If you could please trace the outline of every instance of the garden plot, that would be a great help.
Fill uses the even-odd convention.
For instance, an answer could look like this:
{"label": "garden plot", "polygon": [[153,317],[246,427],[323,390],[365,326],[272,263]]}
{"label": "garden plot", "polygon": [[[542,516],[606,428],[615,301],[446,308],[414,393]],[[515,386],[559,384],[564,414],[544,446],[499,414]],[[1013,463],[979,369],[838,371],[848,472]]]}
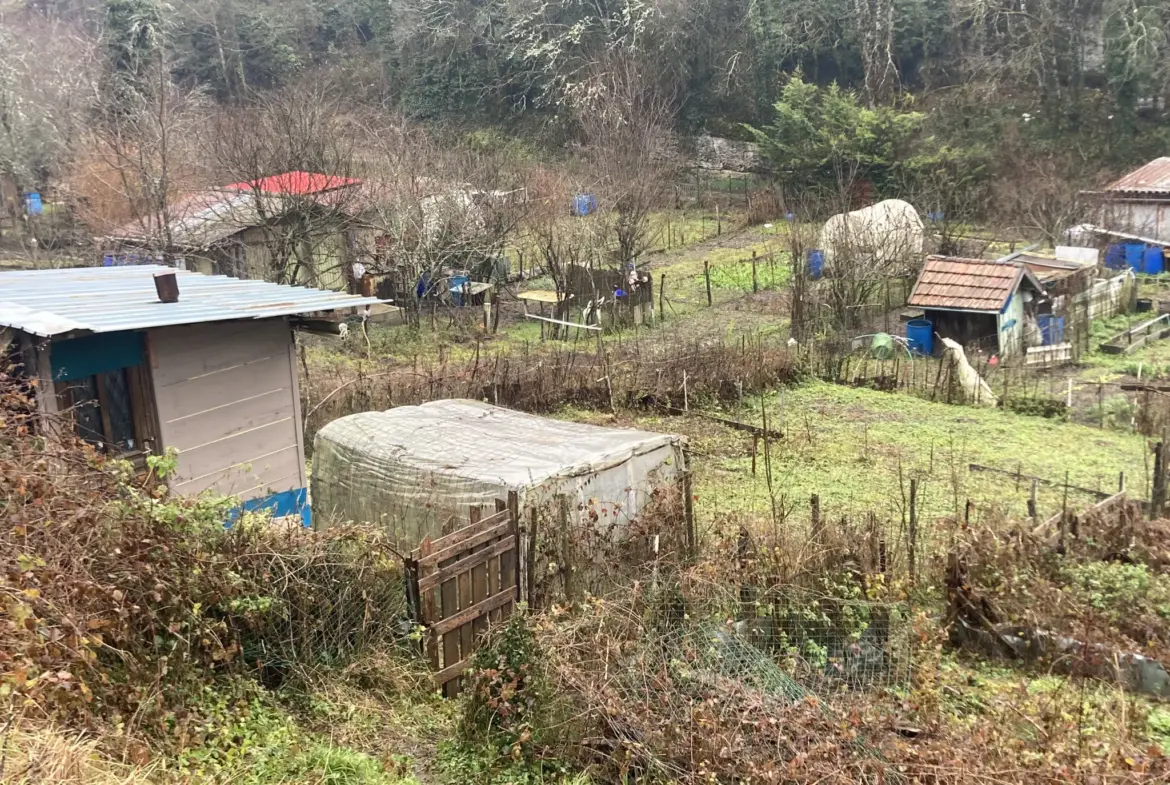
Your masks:
{"label": "garden plot", "polygon": [[[968,470],[971,463],[1049,479],[1056,485],[1039,484],[1037,500],[1041,518],[1061,510],[1066,472],[1070,486],[1106,492],[1116,489],[1119,473],[1124,472],[1132,495],[1147,498],[1146,444],[1143,437],[996,410],[981,410],[931,402],[908,396],[816,382],[770,394],[765,400],[769,429],[776,433],[767,457],[761,443],[749,434],[698,418],[639,417],[641,427],[667,428],[688,435],[696,457],[696,515],[703,524],[732,512],[769,520],[773,505],[807,521],[810,495],[818,494],[825,516],[864,516],[873,511],[885,519],[900,514],[910,478],[919,480],[919,516],[924,519],[963,512],[967,498],[975,504],[977,516],[993,506],[1012,516],[1025,517],[1031,484],[1028,478]],[[1073,489],[1068,492],[1069,507],[1087,507],[1097,497]],[[756,425],[763,424],[758,403],[733,416]],[[772,467],[771,492],[765,474],[766,457]],[[752,472],[753,441],[757,441],[754,476]]]}

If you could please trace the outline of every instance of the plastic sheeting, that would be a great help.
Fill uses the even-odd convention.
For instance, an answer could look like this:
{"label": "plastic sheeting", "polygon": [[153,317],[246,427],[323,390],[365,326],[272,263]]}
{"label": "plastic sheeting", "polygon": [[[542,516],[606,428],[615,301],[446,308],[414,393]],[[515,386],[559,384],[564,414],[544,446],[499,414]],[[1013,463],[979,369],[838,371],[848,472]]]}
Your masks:
{"label": "plastic sheeting", "polygon": [[828,219],[822,227],[819,245],[825,252],[830,274],[836,274],[832,265],[842,262],[859,266],[892,267],[907,265],[913,260],[921,261],[924,238],[924,226],[914,206],[902,200],[886,200],[856,211],[834,215]]}
{"label": "plastic sheeting", "polygon": [[967,402],[977,406],[992,408],[996,407],[998,403],[997,399],[986,382],[970,364],[961,345],[949,338],[942,338],[945,361],[951,364],[954,376],[962,390]]}
{"label": "plastic sheeting", "polygon": [[682,440],[676,436],[552,420],[468,400],[443,400],[381,412],[360,413],[335,420],[319,430],[314,443],[312,497],[315,522],[343,520],[383,524],[402,544],[412,547],[428,535],[439,536],[454,517],[462,523],[470,507],[491,508],[511,491],[518,492],[522,508],[554,503],[558,496],[568,496],[580,517],[604,508],[611,521],[623,522],[636,514],[656,485],[674,480],[682,466]]}

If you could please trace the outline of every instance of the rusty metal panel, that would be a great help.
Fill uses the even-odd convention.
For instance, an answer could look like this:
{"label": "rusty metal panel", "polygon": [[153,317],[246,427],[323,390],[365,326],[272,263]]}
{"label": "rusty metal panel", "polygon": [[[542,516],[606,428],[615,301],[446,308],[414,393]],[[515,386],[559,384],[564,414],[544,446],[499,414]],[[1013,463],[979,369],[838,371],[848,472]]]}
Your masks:
{"label": "rusty metal panel", "polygon": [[1160,157],[1122,177],[1108,186],[1106,192],[1114,194],[1162,194],[1170,196],[1170,157]]}

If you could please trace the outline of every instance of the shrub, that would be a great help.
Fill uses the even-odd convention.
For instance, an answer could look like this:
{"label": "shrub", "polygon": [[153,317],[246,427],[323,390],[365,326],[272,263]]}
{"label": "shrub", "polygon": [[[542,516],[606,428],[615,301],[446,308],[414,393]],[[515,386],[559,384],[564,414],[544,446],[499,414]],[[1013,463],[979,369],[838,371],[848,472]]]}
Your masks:
{"label": "shrub", "polygon": [[534,728],[539,726],[547,710],[543,679],[539,665],[543,657],[523,610],[514,613],[505,625],[492,633],[473,655],[470,669],[465,676],[466,694],[461,732],[465,741],[476,742],[487,740],[508,757],[520,759],[531,750]]}
{"label": "shrub", "polygon": [[1063,421],[1068,419],[1068,411],[1065,401],[1055,397],[1041,396],[1040,397],[1028,398],[1019,397],[1006,399],[1005,406],[1009,410],[1019,414],[1044,417]]}
{"label": "shrub", "polygon": [[[133,760],[128,740],[144,734],[163,751],[178,752],[228,727],[247,714],[256,684],[228,676],[254,673],[275,687],[291,668],[342,660],[393,640],[404,604],[399,563],[380,534],[352,527],[324,533],[274,527],[268,518],[245,513],[226,529],[235,500],[222,498],[172,499],[163,480],[174,467],[174,456],[152,456],[146,476],[138,477],[127,463],[115,461],[31,418],[30,408],[8,405],[15,396],[9,380],[0,411],[0,515],[7,524],[0,533],[0,698],[32,716],[78,729],[113,724]],[[226,730],[225,745],[240,747],[239,734]]]}

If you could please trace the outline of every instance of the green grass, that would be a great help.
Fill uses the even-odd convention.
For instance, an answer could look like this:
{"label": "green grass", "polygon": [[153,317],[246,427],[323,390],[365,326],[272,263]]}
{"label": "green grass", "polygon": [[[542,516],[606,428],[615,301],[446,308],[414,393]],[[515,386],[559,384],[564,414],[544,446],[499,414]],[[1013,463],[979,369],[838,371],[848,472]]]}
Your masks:
{"label": "green grass", "polygon": [[[1030,483],[1024,479],[1017,489],[1014,477],[968,471],[970,462],[1062,482],[1068,470],[1070,484],[1109,491],[1116,487],[1118,473],[1124,471],[1132,493],[1145,497],[1145,445],[1143,437],[1005,412],[935,403],[902,395],[815,382],[771,394],[765,398],[770,428],[780,436],[772,445],[773,490],[779,504],[806,518],[809,496],[818,494],[826,514],[857,516],[873,512],[885,519],[899,518],[903,503],[898,467],[905,479],[918,478],[922,518],[952,514],[970,498],[981,511],[993,505],[1014,516],[1025,516]],[[730,511],[768,520],[773,502],[764,476],[762,447],[755,477],[751,472],[752,436],[695,418],[640,418],[640,427],[688,434],[696,454],[696,487],[699,517],[709,522]],[[1061,509],[1063,489],[1040,485],[1037,502],[1042,517],[1053,515]],[[760,425],[759,401],[730,416]],[[1094,502],[1092,495],[1070,492],[1069,505],[1082,506]]]}

